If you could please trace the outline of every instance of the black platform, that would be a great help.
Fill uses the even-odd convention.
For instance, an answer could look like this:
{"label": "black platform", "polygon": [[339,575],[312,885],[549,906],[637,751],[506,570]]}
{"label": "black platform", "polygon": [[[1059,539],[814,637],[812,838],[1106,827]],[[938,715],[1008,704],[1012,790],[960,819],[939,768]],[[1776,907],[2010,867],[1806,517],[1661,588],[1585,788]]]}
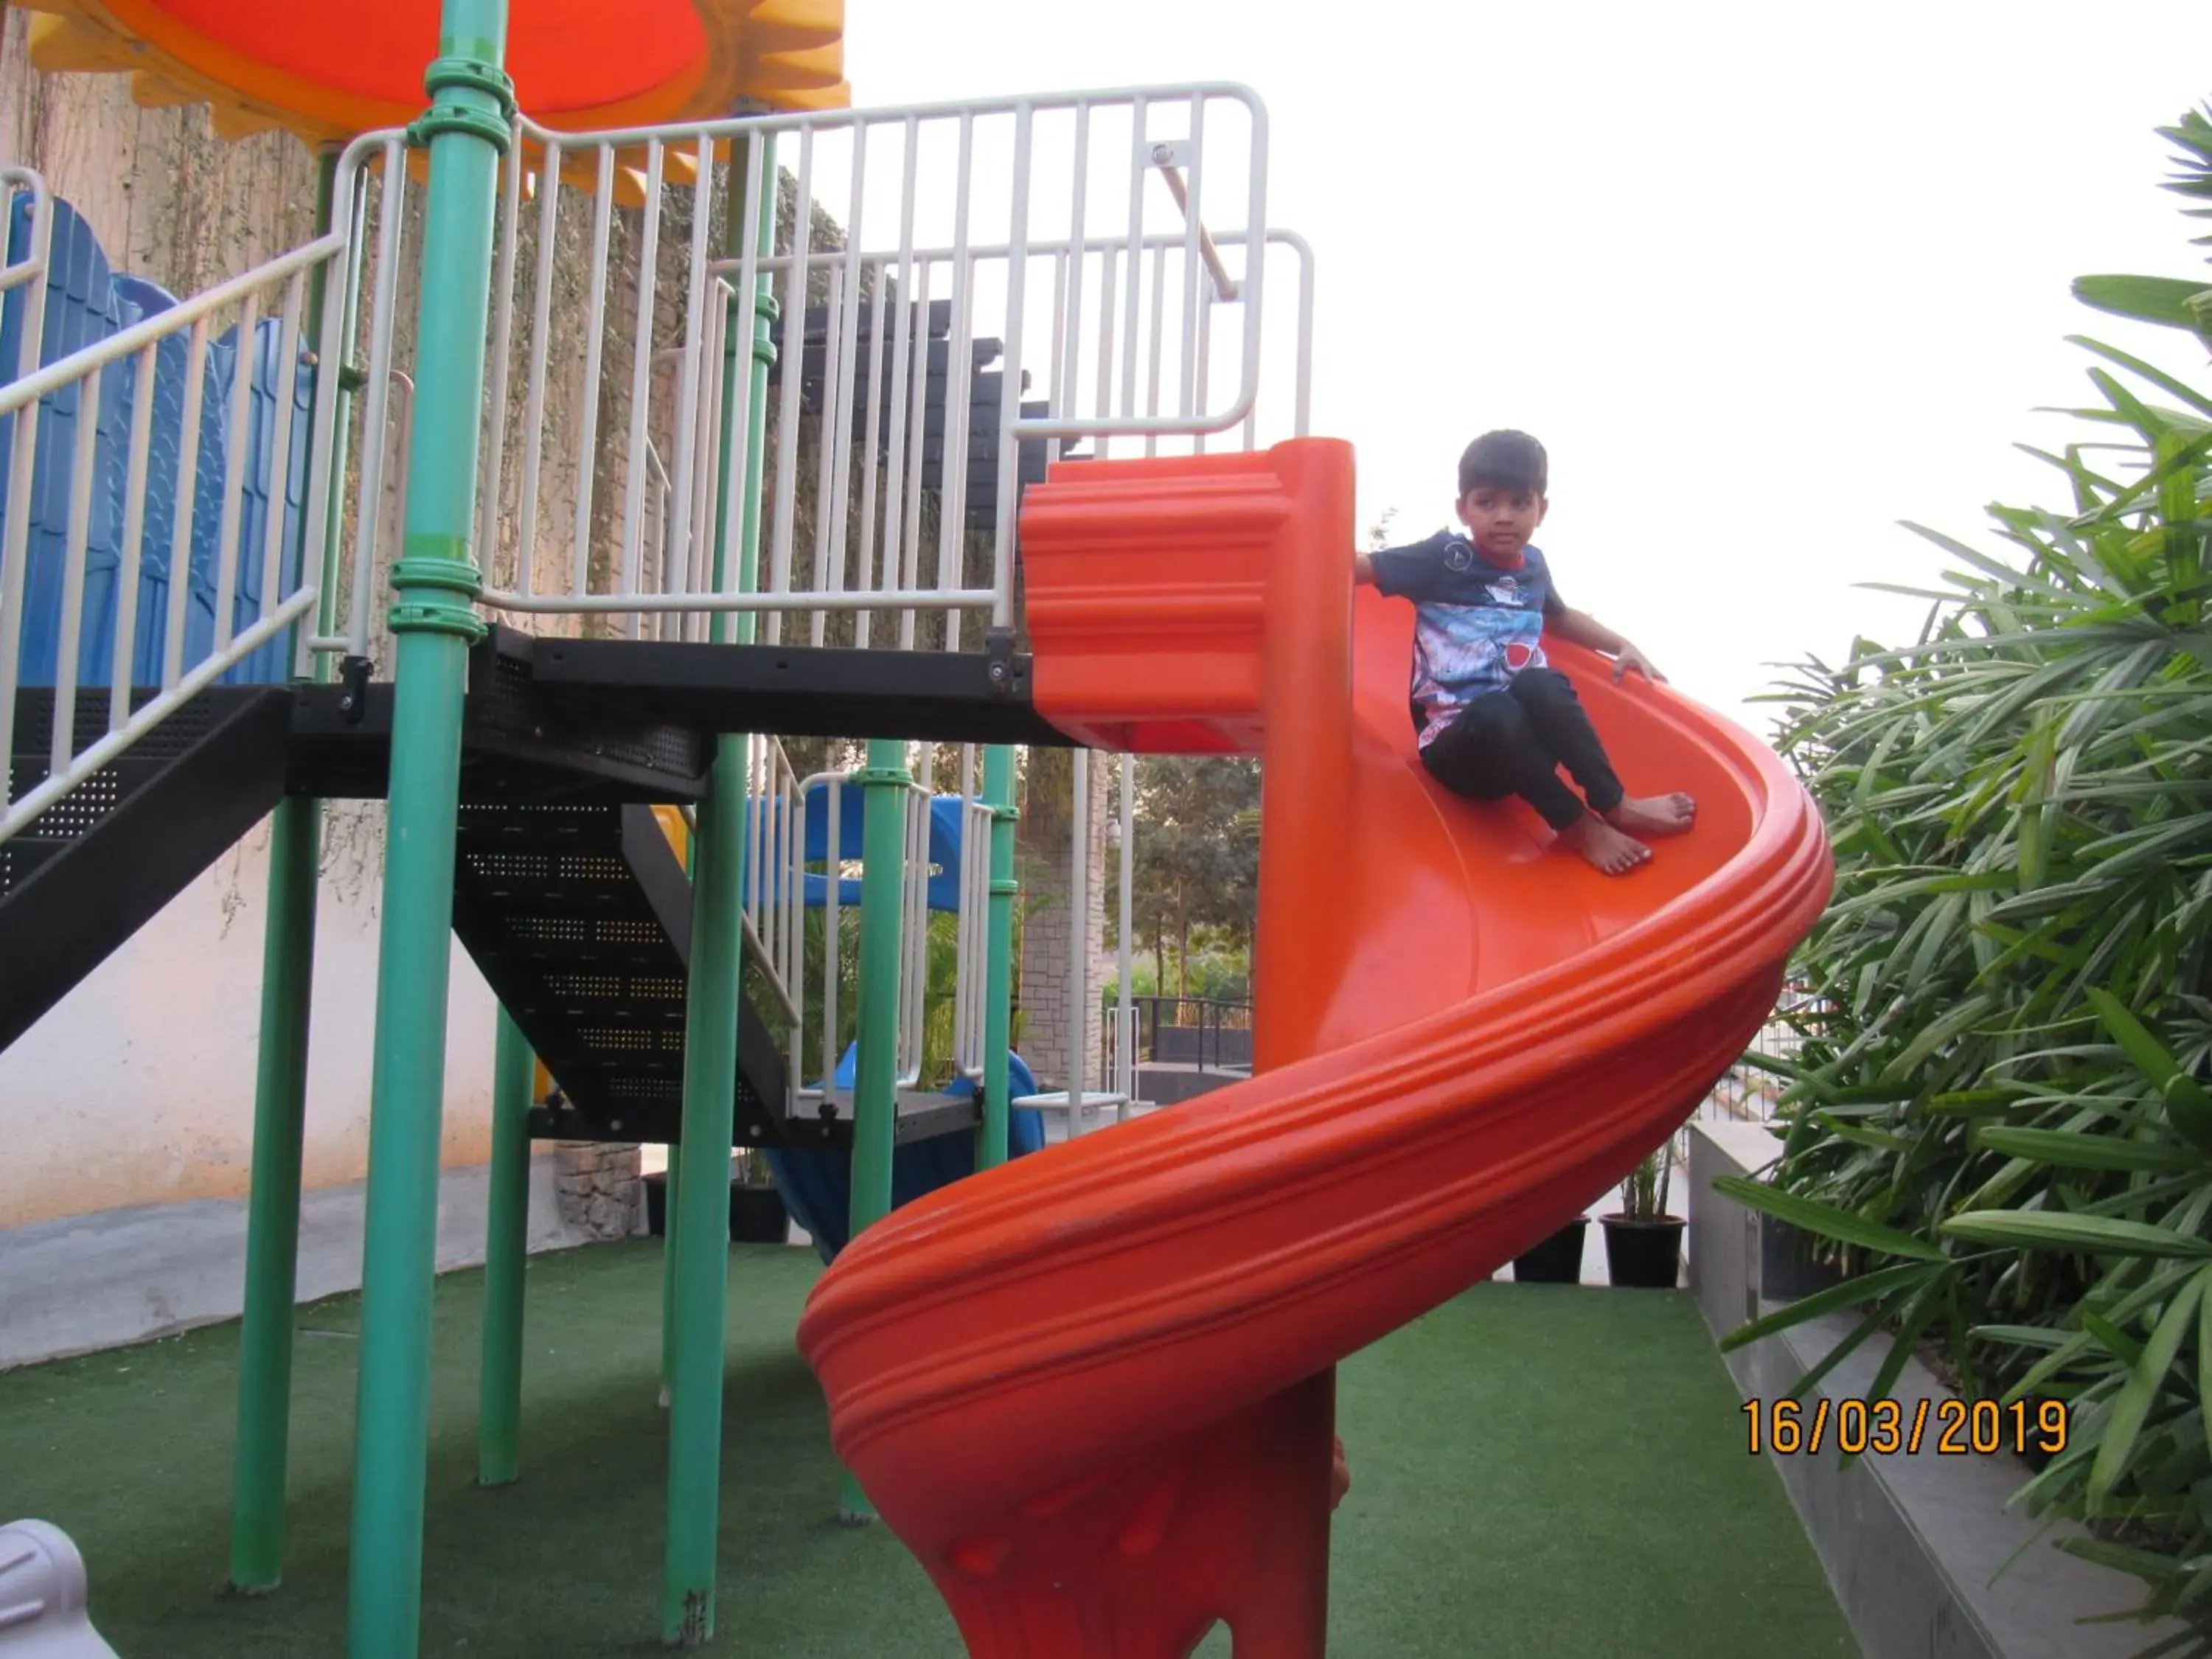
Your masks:
{"label": "black platform", "polygon": [[636,719],[694,723],[706,729],[802,737],[868,738],[1069,747],[1072,740],[1037,714],[1032,703],[1027,654],[874,650],[833,647],[610,641],[538,641],[534,683],[549,697],[596,709],[620,709]]}

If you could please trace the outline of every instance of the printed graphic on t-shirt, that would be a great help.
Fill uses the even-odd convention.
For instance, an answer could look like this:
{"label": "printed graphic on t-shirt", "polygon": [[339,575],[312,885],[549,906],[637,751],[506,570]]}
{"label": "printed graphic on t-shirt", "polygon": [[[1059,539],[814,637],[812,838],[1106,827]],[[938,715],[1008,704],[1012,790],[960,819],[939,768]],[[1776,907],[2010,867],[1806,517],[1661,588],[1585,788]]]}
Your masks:
{"label": "printed graphic on t-shirt", "polygon": [[1525,548],[1521,569],[1503,571],[1480,559],[1463,536],[1441,532],[1426,542],[1371,555],[1378,591],[1413,600],[1417,612],[1410,696],[1419,713],[1419,742],[1425,748],[1474,698],[1504,688],[1521,670],[1547,665],[1540,644],[1546,605],[1556,594],[1547,563],[1538,549]]}

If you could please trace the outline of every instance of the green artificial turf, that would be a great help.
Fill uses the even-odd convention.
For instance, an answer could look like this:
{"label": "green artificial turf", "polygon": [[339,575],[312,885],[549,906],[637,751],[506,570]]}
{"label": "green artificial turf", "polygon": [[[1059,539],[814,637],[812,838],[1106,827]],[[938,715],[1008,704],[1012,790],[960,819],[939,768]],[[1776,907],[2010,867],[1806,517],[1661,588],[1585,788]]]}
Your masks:
{"label": "green artificial turf", "polygon": [[[1345,1659],[1846,1659],[1856,1651],[1771,1468],[1745,1453],[1736,1397],[1689,1298],[1678,1294],[1486,1284],[1344,1364],[1339,1414],[1356,1482],[1335,1527],[1331,1653]],[[37,1515],[68,1529],[87,1555],[95,1624],[125,1659],[258,1659],[343,1650],[357,1300],[343,1297],[300,1310],[285,1585],[266,1598],[224,1597],[236,1326],[0,1375],[0,1519]],[[425,1655],[579,1656],[657,1652],[666,1444],[658,1394],[659,1247],[641,1241],[534,1258],[529,1267],[522,1481],[498,1491],[472,1485],[480,1273],[454,1273],[438,1285],[422,1650]],[[817,1389],[791,1341],[798,1311],[817,1270],[811,1253],[771,1246],[733,1250],[718,1648],[753,1659],[957,1659],[962,1646],[925,1576],[884,1528],[847,1529],[831,1520],[838,1484]],[[1201,1651],[1229,1653],[1221,1632]]]}

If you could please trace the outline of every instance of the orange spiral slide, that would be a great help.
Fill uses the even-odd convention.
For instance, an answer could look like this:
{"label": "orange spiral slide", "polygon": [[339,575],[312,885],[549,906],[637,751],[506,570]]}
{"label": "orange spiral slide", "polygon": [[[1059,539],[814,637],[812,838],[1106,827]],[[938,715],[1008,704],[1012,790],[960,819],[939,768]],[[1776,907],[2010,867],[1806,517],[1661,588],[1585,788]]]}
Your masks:
{"label": "orange spiral slide", "polygon": [[1264,766],[1254,1079],[978,1176],[898,1210],[849,1248],[814,1291],[799,1337],[827,1393],[836,1451],[940,1589],[976,1659],[1179,1659],[1225,1620],[1238,1659],[1316,1659],[1325,1650],[1334,1364],[1481,1279],[1597,1200],[1686,1118],[1755,1033],[1776,999],[1786,957],[1826,903],[1832,871],[1818,813],[1778,758],[1748,735],[1662,686],[1614,684],[1597,659],[1564,648],[1553,659],[1573,677],[1632,793],[1687,788],[1700,803],[1696,827],[1632,875],[1611,879],[1547,845],[1549,832],[1518,803],[1477,807],[1441,793],[1418,763],[1407,697],[1411,609],[1349,584],[1354,497],[1349,446],[1304,439],[1260,453],[1060,464],[1024,504],[1021,538],[1038,708],[1082,743],[1140,751],[1257,751]]}

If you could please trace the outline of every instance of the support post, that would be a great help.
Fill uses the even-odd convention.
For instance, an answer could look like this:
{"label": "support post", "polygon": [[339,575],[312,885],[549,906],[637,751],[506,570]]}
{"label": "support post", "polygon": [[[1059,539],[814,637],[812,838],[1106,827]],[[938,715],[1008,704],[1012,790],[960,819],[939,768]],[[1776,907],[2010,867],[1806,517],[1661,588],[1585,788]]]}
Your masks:
{"label": "support post", "polygon": [[392,570],[396,672],[374,1042],[361,1331],[347,1650],[350,1659],[414,1659],[418,1650],[432,1302],[459,767],[469,649],[485,632],[474,605],[482,581],[473,548],[497,170],[514,112],[512,84],[501,68],[507,26],[506,0],[445,0],[437,57],[425,75],[432,105],[413,130],[429,154],[418,330],[417,394],[400,560]]}
{"label": "support post", "polygon": [[485,1486],[511,1483],[518,1478],[530,1157],[529,1116],[535,1062],[528,1044],[512,1017],[502,1008],[497,1016],[488,1226],[482,1336],[478,1437],[478,1481]]}
{"label": "support post", "polygon": [[[670,1406],[667,1532],[662,1603],[662,1639],[673,1646],[702,1646],[714,1633],[731,1180],[741,973],[744,828],[747,809],[746,737],[724,733],[717,742],[708,796],[698,810],[693,847],[693,906],[681,1152],[675,1148],[669,1191],[672,1283],[667,1345]],[[733,314],[727,330],[719,439],[722,452],[712,576],[717,592],[728,581],[732,555],[738,591],[757,587],[769,369],[775,358],[772,273],[758,278],[754,295],[732,296],[732,307],[750,302],[750,328]],[[742,222],[749,144],[771,141],[749,136],[732,143],[726,251],[740,256],[748,234],[763,257],[772,253],[777,200],[772,152],[763,159],[758,222]],[[748,415],[737,547],[728,546],[732,462],[739,441],[732,399],[739,340],[750,339]],[[753,618],[716,613],[710,635],[716,642],[750,642]]]}
{"label": "support post", "polygon": [[[307,1058],[323,810],[319,799],[286,797],[273,814],[264,954],[234,1459],[229,1588],[249,1595],[274,1590],[282,1577]],[[337,149],[325,145],[318,155],[316,234],[326,234],[334,221]],[[308,453],[318,441],[332,443],[332,478],[343,476],[347,396],[341,386],[334,433],[307,435]],[[311,274],[307,315],[319,318],[331,268],[325,261]],[[326,611],[334,609],[334,587],[325,576],[321,603]],[[340,491],[331,489],[331,523],[340,512]],[[320,659],[318,672],[327,678],[327,659]]]}
{"label": "support post", "polygon": [[1014,752],[1010,745],[992,745],[984,751],[983,797],[992,813],[987,934],[984,1107],[977,1167],[994,1167],[1008,1160],[1010,1134],[1012,952],[1013,903],[1018,889],[1014,875],[1014,845],[1017,813],[1014,803]]}
{"label": "support post", "polygon": [[[868,744],[867,763],[855,779],[864,791],[863,857],[854,1129],[848,1237],[854,1240],[890,1212],[891,1202],[907,821],[905,799],[912,781],[904,741],[876,738]],[[848,1471],[843,1480],[839,1517],[851,1524],[872,1520],[874,1509]]]}

